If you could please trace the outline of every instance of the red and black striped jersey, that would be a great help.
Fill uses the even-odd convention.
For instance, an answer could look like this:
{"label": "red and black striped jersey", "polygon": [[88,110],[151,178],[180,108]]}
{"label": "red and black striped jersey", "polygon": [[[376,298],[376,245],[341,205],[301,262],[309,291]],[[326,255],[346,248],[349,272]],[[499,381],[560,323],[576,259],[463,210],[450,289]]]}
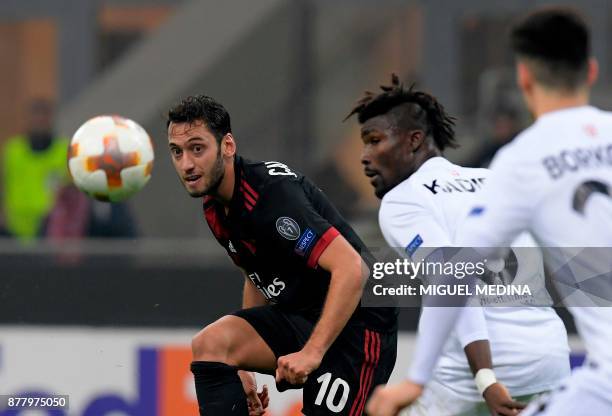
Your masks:
{"label": "red and black striped jersey", "polygon": [[[227,215],[223,205],[211,197],[204,197],[204,211],[205,217],[216,239],[225,248],[235,264],[245,271],[250,279],[269,302],[289,311],[303,314],[313,319],[319,318],[326,297],[331,274],[318,266],[318,259],[327,247],[338,235],[342,235],[356,250],[371,268],[374,258],[361,240],[320,189],[307,178],[279,162],[253,162],[236,155],[234,164],[235,172],[235,184],[232,198]],[[352,320],[378,330],[394,330],[396,326],[396,308],[366,308],[359,306]]]}

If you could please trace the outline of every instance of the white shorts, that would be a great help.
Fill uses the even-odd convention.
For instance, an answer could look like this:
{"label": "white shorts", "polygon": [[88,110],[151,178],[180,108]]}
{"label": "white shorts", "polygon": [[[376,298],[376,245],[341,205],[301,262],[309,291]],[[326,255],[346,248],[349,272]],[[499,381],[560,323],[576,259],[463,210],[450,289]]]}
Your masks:
{"label": "white shorts", "polygon": [[586,365],[575,370],[569,378],[556,390],[533,401],[520,415],[526,416],[597,416],[612,415],[612,377],[601,370]]}
{"label": "white shorts", "polygon": [[456,416],[464,414],[474,415],[478,415],[478,408],[483,406],[484,402],[476,402],[463,399],[443,385],[437,382],[432,380],[426,386],[422,394],[414,404],[399,414],[402,416]]}
{"label": "white shorts", "polygon": [[[399,414],[402,416],[490,416],[490,412],[484,400],[478,401],[468,400],[460,396],[456,393],[436,381],[432,380],[426,386],[420,398],[411,406]],[[514,397],[514,399],[524,403],[533,400],[537,400],[541,394],[541,392],[522,396]]]}

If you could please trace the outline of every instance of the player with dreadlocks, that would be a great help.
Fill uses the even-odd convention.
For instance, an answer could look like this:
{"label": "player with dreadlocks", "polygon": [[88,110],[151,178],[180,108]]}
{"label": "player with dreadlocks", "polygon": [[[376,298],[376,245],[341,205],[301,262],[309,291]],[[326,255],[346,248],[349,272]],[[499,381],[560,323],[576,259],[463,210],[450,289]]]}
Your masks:
{"label": "player with dreadlocks", "polygon": [[[399,248],[415,262],[425,260],[436,248],[452,246],[456,228],[471,206],[489,173],[486,169],[465,168],[454,164],[441,156],[446,148],[457,146],[454,134],[454,118],[447,115],[442,105],[431,95],[402,85],[396,75],[392,75],[391,86],[382,86],[380,95],[368,91],[346,118],[357,115],[364,147],[361,162],[378,198],[382,199],[379,215],[380,228],[389,246]],[[526,305],[553,303],[542,286],[518,304],[514,298],[496,299],[497,307],[467,307],[461,310],[456,331],[448,340],[433,375],[420,398],[409,411],[411,415],[515,415],[524,405],[512,398],[527,402],[532,396],[555,388],[569,372],[567,335],[562,322],[551,307],[531,307]],[[395,415],[405,404],[403,398],[407,388],[427,382],[430,375],[414,364],[407,377],[412,382],[377,388],[367,409],[368,415]],[[544,273],[542,262],[538,252],[514,278],[527,279]],[[418,328],[435,326],[441,308],[424,307]],[[513,245],[534,246],[528,234],[523,234]],[[427,348],[428,339],[421,336],[418,341],[419,348]],[[538,325],[525,325],[528,321]]]}

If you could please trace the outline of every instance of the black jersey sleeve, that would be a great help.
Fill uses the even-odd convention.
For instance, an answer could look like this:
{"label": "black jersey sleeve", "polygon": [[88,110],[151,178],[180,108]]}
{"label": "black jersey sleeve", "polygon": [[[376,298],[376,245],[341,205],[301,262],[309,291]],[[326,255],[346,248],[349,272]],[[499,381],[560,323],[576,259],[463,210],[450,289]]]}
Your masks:
{"label": "black jersey sleeve", "polygon": [[338,230],[316,210],[314,205],[304,186],[303,178],[283,178],[266,185],[261,200],[258,204],[257,220],[258,236],[265,239],[265,244],[278,252],[279,256],[289,256],[297,262],[301,262],[311,268],[317,268],[319,258],[328,245],[340,234]]}

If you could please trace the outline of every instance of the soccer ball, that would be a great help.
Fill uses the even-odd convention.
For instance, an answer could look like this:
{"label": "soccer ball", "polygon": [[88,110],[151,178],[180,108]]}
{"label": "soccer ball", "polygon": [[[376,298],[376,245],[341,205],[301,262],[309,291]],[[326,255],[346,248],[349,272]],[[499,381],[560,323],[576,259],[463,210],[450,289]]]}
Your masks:
{"label": "soccer ball", "polygon": [[124,200],[142,189],[150,178],[153,165],[154,153],[151,139],[145,130],[137,123],[129,119],[118,116],[105,115],[92,118],[83,124],[76,132],[72,138],[68,154],[68,163],[70,174],[76,187],[90,196],[98,200],[114,202]]}

